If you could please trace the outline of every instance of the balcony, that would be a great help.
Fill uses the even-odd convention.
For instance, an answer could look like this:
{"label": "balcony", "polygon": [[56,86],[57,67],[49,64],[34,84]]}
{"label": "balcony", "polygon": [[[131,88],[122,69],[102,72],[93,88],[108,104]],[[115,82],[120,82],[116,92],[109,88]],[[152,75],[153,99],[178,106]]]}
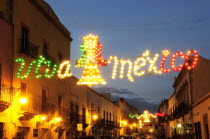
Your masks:
{"label": "balcony", "polygon": [[33,59],[38,57],[39,50],[39,46],[36,45],[28,41],[26,41],[22,39],[20,39],[19,46],[19,51],[18,49],[19,53],[20,53],[25,55],[31,58],[33,58]]}
{"label": "balcony", "polygon": [[73,122],[78,123],[82,123],[87,124],[87,121],[88,117],[86,116],[73,113],[70,113],[70,121]]}
{"label": "balcony", "polygon": [[0,100],[0,112],[2,112],[8,108],[11,104],[12,103],[14,94],[13,89],[11,86],[3,84],[1,84]]}
{"label": "balcony", "polygon": [[106,124],[107,126],[111,127],[115,127],[114,122],[112,121],[108,121],[107,119]]}
{"label": "balcony", "polygon": [[21,110],[19,114],[21,114],[21,116],[19,118],[20,121],[28,121],[32,119],[32,117],[33,119],[35,115],[39,113],[38,109],[38,105],[35,104],[31,102],[32,103],[27,102],[27,104],[23,104],[21,107]]}
{"label": "balcony", "polygon": [[190,108],[189,104],[188,104],[185,102],[181,102],[175,109],[173,113],[171,115],[171,119],[170,117],[171,121],[173,119],[178,119],[183,116],[187,114],[188,112],[189,114]]}

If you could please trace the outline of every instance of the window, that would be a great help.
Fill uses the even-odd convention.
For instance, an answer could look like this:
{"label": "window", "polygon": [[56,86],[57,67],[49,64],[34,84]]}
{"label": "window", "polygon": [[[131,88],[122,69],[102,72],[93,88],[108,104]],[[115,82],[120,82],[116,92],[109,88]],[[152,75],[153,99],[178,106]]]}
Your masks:
{"label": "window", "polygon": [[43,113],[47,112],[47,94],[46,90],[43,89],[42,92],[42,96],[41,109]]}
{"label": "window", "polygon": [[48,54],[48,47],[46,43],[43,44],[42,55],[47,58]]}
{"label": "window", "polygon": [[209,138],[209,134],[208,121],[208,116],[209,115],[205,114],[203,116],[203,122],[204,120],[203,124],[205,132],[205,135],[207,139]]}
{"label": "window", "polygon": [[60,62],[63,60],[63,56],[59,51],[58,53],[58,57]]}
{"label": "window", "polygon": [[21,36],[21,53],[27,52],[29,50],[28,41],[28,36],[29,32],[27,28],[26,27],[22,27],[22,31],[21,29],[22,33]]}
{"label": "window", "polygon": [[82,113],[82,123],[84,123],[85,125],[86,121],[86,110],[87,109],[83,108]]}
{"label": "window", "polygon": [[62,96],[58,96],[58,107],[59,115],[63,114],[62,113],[62,107],[61,109],[62,105]]}
{"label": "window", "polygon": [[108,122],[108,111],[107,113],[106,119]]}
{"label": "window", "polygon": [[104,109],[103,118],[105,121],[105,111]]}
{"label": "window", "polygon": [[100,107],[98,105],[97,109],[98,113],[97,111],[98,114],[98,117],[100,117]]}
{"label": "window", "polygon": [[24,96],[26,95],[26,90],[27,86],[26,83],[21,82],[21,95]]}
{"label": "window", "polygon": [[75,109],[76,115],[75,114],[76,118],[76,122],[79,123],[79,106],[77,104],[75,108],[77,109]]}
{"label": "window", "polygon": [[62,96],[58,96],[58,107],[59,109],[62,105]]}
{"label": "window", "polygon": [[72,103],[70,104],[71,112],[72,113],[74,113],[74,104]]}

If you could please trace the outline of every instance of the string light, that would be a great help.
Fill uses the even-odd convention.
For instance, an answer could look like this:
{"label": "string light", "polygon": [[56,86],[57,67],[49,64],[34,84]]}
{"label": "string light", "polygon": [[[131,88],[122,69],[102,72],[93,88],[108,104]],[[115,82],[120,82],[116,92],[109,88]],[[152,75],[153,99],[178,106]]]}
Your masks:
{"label": "string light", "polygon": [[144,123],[146,123],[150,122],[150,117],[156,118],[157,116],[154,115],[150,113],[146,110],[145,109],[144,113],[139,116],[138,119],[143,118],[144,119]]}
{"label": "string light", "polygon": [[[138,116],[137,114],[133,115],[129,114],[129,117],[132,118],[137,117],[137,119],[143,119],[144,119],[144,123],[146,123],[150,122],[150,117],[156,118],[157,116],[150,113],[146,110],[145,109],[144,113]],[[142,120],[138,120],[140,121]]]}
{"label": "string light", "polygon": [[105,80],[102,78],[101,78],[100,74],[100,70],[98,69],[98,65],[91,63],[89,64],[88,64],[84,67],[83,74],[82,78],[79,80],[77,84],[80,85],[86,85],[91,86],[99,84],[106,84]]}
{"label": "string light", "polygon": [[[196,67],[196,65],[198,61],[198,55],[197,51],[193,50],[189,50],[191,51],[188,51],[185,57],[185,65],[188,70],[190,70]],[[192,58],[194,58],[192,63],[190,65],[189,60],[190,54],[194,54],[194,57]]]}
{"label": "string light", "polygon": [[42,56],[39,56],[38,60],[37,58],[37,64],[35,70],[35,75],[38,80],[40,78],[44,76],[40,74],[39,75],[39,71],[42,65],[43,64],[47,66],[47,68],[45,70],[45,77],[48,78],[52,78],[56,73],[56,72],[58,65],[56,64],[54,64],[52,70],[51,74],[49,74],[50,69],[51,65],[51,61],[50,60],[46,60],[46,58]]}
{"label": "string light", "polygon": [[169,50],[165,50],[163,51],[162,52],[162,60],[160,66],[161,71],[165,73],[171,72],[170,71],[169,67],[168,69],[163,68],[165,67],[164,66],[166,59],[170,54],[170,51]]}
{"label": "string light", "polygon": [[56,73],[58,65],[56,64],[53,65],[52,70],[50,75],[51,63],[51,61],[50,60],[46,60],[43,56],[39,56],[39,58],[38,59],[33,61],[30,63],[25,75],[22,76],[21,73],[23,70],[25,66],[25,64],[26,64],[24,59],[20,58],[16,59],[15,62],[21,62],[21,65],[17,73],[17,77],[21,79],[24,79],[28,77],[34,65],[36,64],[36,67],[34,72],[36,77],[37,78],[41,78],[42,76],[43,75],[39,74],[39,70],[40,70],[42,64],[46,65],[45,73],[45,77],[48,78],[49,78],[53,77]]}
{"label": "string light", "polygon": [[107,61],[103,59],[102,60],[102,56],[100,52],[102,50],[102,46],[98,41],[98,36],[95,36],[90,34],[87,36],[83,37],[84,43],[80,46],[80,50],[82,53],[82,54],[79,60],[76,62],[76,66],[79,67],[84,67],[82,78],[78,81],[78,85],[82,85],[87,84],[85,85],[92,86],[98,84],[106,84],[105,80],[101,77],[99,67],[97,66],[105,66],[107,65]]}
{"label": "string light", "polygon": [[[157,67],[155,65],[159,56],[159,54],[155,54],[154,58],[152,59],[148,56],[147,57],[148,62],[149,60],[150,65],[148,71],[149,75],[153,70],[155,72],[153,73],[162,74],[162,72],[157,70]],[[149,51],[148,53],[147,51],[148,55],[151,55],[150,54]]]}
{"label": "string light", "polygon": [[111,64],[111,61],[114,60],[114,63],[112,75],[112,79],[116,79],[117,67],[117,66],[119,62],[118,58],[115,56],[110,56],[108,60],[108,64]]}
{"label": "string light", "polygon": [[134,80],[131,74],[132,70],[132,65],[133,65],[131,61],[129,60],[120,60],[121,65],[120,76],[121,80],[124,76],[124,70],[125,64],[127,64],[128,62],[129,68],[128,66],[128,71],[127,76],[130,81],[133,82]]}
{"label": "string light", "polygon": [[138,116],[138,114],[134,114],[134,115],[129,114],[129,116],[128,114],[129,118],[137,118]]}
{"label": "string light", "polygon": [[24,59],[20,58],[19,58],[14,61],[16,62],[21,62],[21,65],[17,73],[17,77],[21,79],[24,79],[28,77],[30,73],[32,68],[34,65],[35,63],[36,65],[36,61],[33,61],[31,62],[25,75],[22,76],[21,73],[25,65],[26,64]]}
{"label": "string light", "polygon": [[[157,69],[156,64],[160,55],[155,53],[154,57],[149,56],[151,51],[147,50],[132,63],[132,61],[124,58],[119,59],[115,56],[110,56],[108,59],[108,64],[111,64],[112,60],[114,62],[113,64],[112,79],[116,79],[117,75],[118,62],[121,65],[119,78],[124,78],[124,73],[125,65],[128,64],[128,68],[127,77],[129,81],[133,82],[134,80],[132,76],[132,71],[135,76],[143,76],[146,72],[146,70],[143,70],[142,67],[147,66],[147,62],[149,63],[148,68],[148,73],[150,76],[152,72],[159,74],[163,73],[167,73],[171,71],[171,70],[176,71],[180,71],[185,66],[189,70],[195,68],[198,62],[198,54],[196,50],[188,50],[185,56],[182,52],[177,52],[172,55],[171,62],[171,69],[165,68],[165,61],[169,56],[171,52],[167,50],[162,51],[162,59],[160,65],[160,70]],[[106,84],[105,80],[101,77],[100,73],[99,66],[107,66],[107,60],[103,59],[101,53],[102,49],[102,45],[98,41],[98,36],[90,35],[83,37],[84,42],[80,46],[81,55],[80,59],[76,61],[76,67],[82,67],[84,68],[81,79],[78,82],[79,85],[85,85],[92,86],[98,84]],[[20,63],[20,66],[17,73],[17,77],[21,79],[27,78],[31,72],[32,68],[35,67],[34,74],[37,79],[43,77],[43,73],[40,73],[40,70],[44,72],[44,78],[52,78],[57,72],[57,76],[61,79],[72,76],[70,69],[71,65],[69,60],[63,61],[59,66],[59,70],[57,64],[52,65],[52,60],[47,60],[44,56],[39,56],[37,60],[33,60],[28,66],[27,70],[24,70],[26,64],[25,59],[21,58],[16,59],[15,62]],[[176,63],[175,65],[178,56],[185,60],[184,65],[180,64],[177,68]],[[44,66],[45,70],[41,70],[42,66]],[[25,73],[23,75],[23,69]],[[134,58],[133,56],[129,58]]]}
{"label": "string light", "polygon": [[171,66],[174,72],[175,71],[182,71],[180,70],[184,67],[183,66],[181,63],[177,68],[175,65],[176,59],[179,55],[182,59],[185,59],[185,55],[181,52],[175,52],[177,53],[173,54],[171,62]]}
{"label": "string light", "polygon": [[47,69],[46,67],[45,72],[45,77],[48,78],[53,78],[51,77],[55,76],[58,66],[57,64],[54,64],[52,68],[51,74],[49,74],[51,67],[51,61],[50,60],[46,60]]}
{"label": "string light", "polygon": [[163,113],[155,113],[155,116],[158,116],[163,117],[165,114],[165,112],[161,112]]}
{"label": "string light", "polygon": [[[71,68],[70,62],[71,61],[67,60],[65,61],[64,61],[61,63],[57,72],[58,76],[60,79],[64,79],[64,78],[72,76],[71,72],[70,71],[70,66]],[[63,73],[62,74],[63,68],[66,66],[65,72]]]}
{"label": "string light", "polygon": [[[134,63],[134,75],[139,76],[141,76],[145,74],[145,70],[139,71],[139,72],[137,71],[146,65],[146,59],[142,57],[139,57],[139,59],[138,57]],[[138,64],[141,60],[142,63],[140,65]]]}

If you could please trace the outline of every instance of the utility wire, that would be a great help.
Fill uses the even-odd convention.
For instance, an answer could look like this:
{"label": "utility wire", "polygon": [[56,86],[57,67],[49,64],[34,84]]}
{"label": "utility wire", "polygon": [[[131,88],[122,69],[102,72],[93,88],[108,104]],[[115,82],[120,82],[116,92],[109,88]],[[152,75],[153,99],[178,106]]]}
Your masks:
{"label": "utility wire", "polygon": [[210,17],[204,17],[200,18],[195,18],[182,20],[168,21],[167,20],[159,22],[160,23],[153,23],[141,24],[137,25],[133,24],[132,26],[132,24],[128,25],[118,24],[120,25],[103,24],[84,24],[68,25],[64,25],[67,27],[72,27],[87,28],[94,27],[98,28],[96,27],[101,28],[112,28],[127,27],[135,27],[150,26],[158,26],[162,25],[177,24],[192,23],[198,23],[210,21]]}

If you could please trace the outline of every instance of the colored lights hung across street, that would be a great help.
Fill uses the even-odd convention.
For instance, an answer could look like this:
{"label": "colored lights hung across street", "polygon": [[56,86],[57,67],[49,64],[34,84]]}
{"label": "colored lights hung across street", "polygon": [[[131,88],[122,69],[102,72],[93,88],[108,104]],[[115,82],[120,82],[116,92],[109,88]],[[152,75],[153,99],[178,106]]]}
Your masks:
{"label": "colored lights hung across street", "polygon": [[83,37],[84,43],[80,46],[80,50],[82,53],[81,58],[76,62],[76,66],[79,67],[84,67],[82,78],[78,81],[78,84],[85,84],[89,86],[91,86],[99,84],[106,84],[105,80],[101,77],[100,73],[99,66],[106,66],[107,64],[106,60],[103,59],[101,54],[100,51],[102,50],[102,46],[98,41],[98,36],[95,36],[90,34],[89,36]]}
{"label": "colored lights hung across street", "polygon": [[[139,77],[145,75],[155,75],[153,74],[159,75],[163,73],[168,73],[173,71],[178,72],[185,68],[188,70],[191,70],[195,68],[198,62],[198,54],[196,50],[189,50],[185,53],[181,52],[181,51],[173,53],[168,50],[163,50],[160,55],[157,53],[153,55],[151,53],[149,50],[144,51],[141,56],[135,57],[131,57],[137,59],[133,62],[127,58],[119,58],[116,56],[111,56],[106,60],[102,58],[102,44],[98,40],[98,36],[90,35],[83,37],[84,42],[80,46],[81,55],[79,60],[76,61],[76,67],[83,67],[82,77],[79,80],[77,84],[80,85],[86,85],[91,86],[99,84],[106,84],[106,80],[102,78],[101,73],[99,67],[104,66],[113,65],[112,75],[111,78],[114,79],[118,78],[122,79],[124,78],[125,68],[129,67],[128,68],[127,73],[127,77],[129,81],[134,82],[134,76]],[[64,79],[72,76],[71,69],[71,63],[68,59],[64,61],[59,64],[55,64],[50,60],[46,59],[44,56],[39,56],[36,60],[32,60],[29,64],[24,58],[18,58],[14,61],[21,64],[17,72],[17,77],[21,79],[25,79],[29,77],[33,70],[33,76],[38,79],[45,77],[46,78],[53,78],[57,73],[57,78]],[[182,59],[184,64],[177,65],[178,58],[179,60]],[[168,61],[170,61],[170,65],[166,65]],[[119,68],[119,73],[117,72]],[[171,58],[168,57],[171,56]]]}

